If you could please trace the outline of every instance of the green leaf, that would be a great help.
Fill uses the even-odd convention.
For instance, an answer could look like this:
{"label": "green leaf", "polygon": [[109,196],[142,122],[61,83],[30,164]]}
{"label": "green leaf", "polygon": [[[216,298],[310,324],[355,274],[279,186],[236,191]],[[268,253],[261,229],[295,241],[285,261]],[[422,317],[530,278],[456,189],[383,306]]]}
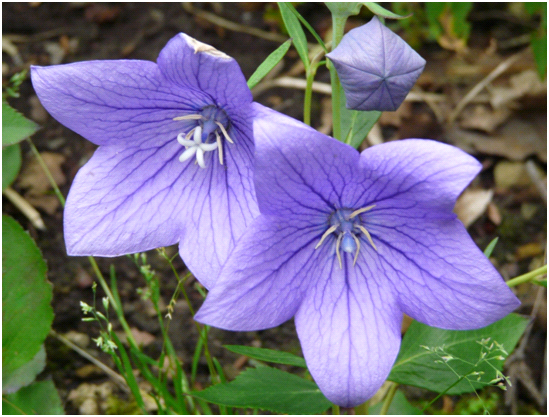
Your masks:
{"label": "green leaf", "polygon": [[332,405],[324,396],[314,382],[303,379],[295,375],[271,367],[263,366],[256,368],[248,368],[229,383],[214,385],[202,391],[194,391],[191,395],[216,404],[244,408],[257,408],[283,414],[318,414],[323,412]]}
{"label": "green leaf", "polygon": [[11,393],[15,392],[24,386],[31,384],[39,373],[45,368],[46,362],[46,352],[43,344],[42,346],[34,358],[20,367],[7,378],[2,381],[2,389],[3,393]]}
{"label": "green leaf", "polygon": [[[387,412],[388,415],[422,415],[423,413],[418,409],[409,403],[404,394],[399,390],[397,390],[389,408]],[[369,415],[379,415],[384,402],[381,402],[369,408]]]}
{"label": "green leaf", "polygon": [[2,190],[6,189],[7,187],[11,185],[16,178],[19,172],[22,163],[20,145],[15,143],[14,145],[8,146],[2,149]]}
{"label": "green leaf", "polygon": [[541,79],[545,79],[547,68],[547,35],[545,34],[539,38],[536,34],[532,34],[531,41],[531,45],[537,70],[539,75]]}
{"label": "green leaf", "polygon": [[251,358],[266,362],[282,364],[306,368],[306,364],[304,359],[291,353],[279,351],[271,349],[251,347],[250,346],[232,345],[225,345],[224,347],[235,353],[247,356]]}
{"label": "green leaf", "polygon": [[340,109],[341,119],[342,141],[352,146],[357,149],[359,147],[381,115],[381,111],[363,111],[351,110],[346,108],[344,99],[345,95],[342,87],[340,87],[340,96],[342,99]]}
{"label": "green leaf", "polygon": [[378,4],[374,2],[363,2],[362,4],[367,7],[370,11],[376,15],[381,16],[385,18],[398,19],[404,19],[409,17],[413,14],[402,16],[392,12],[384,8]]}
{"label": "green leaf", "polygon": [[488,244],[484,251],[484,255],[488,258],[490,257],[499,239],[499,237],[496,237]]}
{"label": "green leaf", "polygon": [[467,40],[469,36],[470,32],[471,24],[466,20],[473,6],[473,2],[448,2],[449,6],[452,13],[453,27],[453,31],[456,36],[461,39]]}
{"label": "green leaf", "polygon": [[45,381],[36,382],[29,386],[21,389],[15,393],[4,396],[2,404],[2,414],[7,415],[37,414],[40,415],[63,415],[64,412],[60,398],[54,384],[50,379]]}
{"label": "green leaf", "polygon": [[15,144],[32,135],[39,127],[33,122],[27,119],[14,109],[3,99],[2,102],[2,145],[5,146]]}
{"label": "green leaf", "polygon": [[[496,369],[501,372],[503,361],[495,357],[505,357],[513,350],[526,327],[528,320],[516,314],[510,314],[504,318],[482,329],[466,331],[456,331],[433,328],[415,321],[410,326],[403,339],[399,355],[388,379],[401,384],[416,386],[440,393],[447,390],[446,394],[459,394],[472,391],[488,385],[496,376]],[[488,348],[493,343],[492,348],[484,359],[479,361],[482,352],[488,350],[479,343],[489,338]],[[496,342],[503,346],[506,352],[499,351]],[[485,372],[481,375],[471,375],[471,372]],[[478,362],[478,366],[473,366]]]}
{"label": "green leaf", "polygon": [[259,83],[281,60],[290,48],[292,41],[291,39],[288,39],[265,59],[259,66],[249,79],[247,83],[250,89]]}
{"label": "green leaf", "polygon": [[39,250],[33,241],[18,223],[8,216],[2,215],[2,271],[3,275],[2,292],[2,381],[8,381],[17,369],[33,359],[40,349],[49,331],[53,318],[53,310],[50,304],[52,299],[52,286],[46,279],[46,265]]}
{"label": "green leaf", "polygon": [[294,14],[286,3],[282,2],[278,2],[278,4],[285,26],[293,41],[295,47],[300,57],[304,64],[306,69],[308,69],[310,64],[308,56],[308,46],[305,33],[299,20]]}

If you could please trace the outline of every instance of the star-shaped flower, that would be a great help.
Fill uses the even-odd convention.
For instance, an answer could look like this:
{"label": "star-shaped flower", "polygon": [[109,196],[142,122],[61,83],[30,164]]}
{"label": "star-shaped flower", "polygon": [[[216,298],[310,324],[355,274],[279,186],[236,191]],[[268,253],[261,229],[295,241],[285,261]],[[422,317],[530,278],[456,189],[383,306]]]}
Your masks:
{"label": "star-shaped flower", "polygon": [[483,327],[503,317],[520,304],[500,275],[474,243],[452,211],[456,198],[480,170],[480,165],[474,158],[451,146],[428,140],[412,139],[378,145],[359,153],[355,149],[276,112],[258,107],[254,125],[256,137],[256,191],[261,215],[255,219],[239,241],[222,269],[218,280],[195,317],[197,321],[228,330],[248,331],[273,327],[295,316],[295,324],[309,370],[323,393],[334,403],[347,407],[362,403],[374,394],[387,377],[399,350],[401,321],[404,313],[425,324],[448,329],[471,329]]}
{"label": "star-shaped flower", "polygon": [[251,123],[252,96],[240,68],[234,59],[184,34],[179,34],[169,41],[160,54],[156,63],[138,60],[93,61],[46,67],[32,67],[31,73],[33,85],[44,107],[60,122],[99,146],[92,158],[77,174],[68,196],[64,222],[67,251],[71,255],[116,256],[179,243],[181,256],[189,268],[206,287],[210,287],[234,244],[258,212],[252,180],[254,147]]}
{"label": "star-shaped flower", "polygon": [[348,32],[337,47],[327,55],[334,65],[338,74],[346,96],[346,105],[348,109],[365,110],[394,111],[399,107],[423,70],[427,62],[401,38],[381,23],[376,16],[369,23]]}

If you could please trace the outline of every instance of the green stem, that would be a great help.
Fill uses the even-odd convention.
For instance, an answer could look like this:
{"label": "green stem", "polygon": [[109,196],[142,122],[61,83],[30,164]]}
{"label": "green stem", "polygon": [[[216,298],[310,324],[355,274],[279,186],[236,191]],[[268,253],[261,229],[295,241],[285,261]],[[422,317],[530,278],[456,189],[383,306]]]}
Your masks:
{"label": "green stem", "polygon": [[332,415],[340,415],[340,407],[338,405],[334,404],[332,406]]}
{"label": "green stem", "polygon": [[306,73],[306,82],[307,82],[305,91],[304,102],[304,115],[303,117],[304,123],[310,126],[311,124],[311,114],[312,92],[312,88],[315,76],[318,68],[318,64],[312,63],[309,67]]}
{"label": "green stem", "polygon": [[[202,339],[203,343],[204,353],[212,379],[220,383],[220,378],[217,374],[208,346],[206,326],[202,327],[200,325],[198,322],[194,321],[196,327],[199,335]],[[184,283],[180,279],[179,275],[176,270],[170,258],[166,255],[165,251],[160,251],[161,255],[166,259],[175,277],[179,284],[178,286],[183,294],[193,318],[195,313],[192,305],[184,287]]]}
{"label": "green stem", "polygon": [[358,415],[368,415],[369,413],[369,400],[367,400],[367,401],[355,407],[354,406],[355,414]]}
{"label": "green stem", "polygon": [[[101,272],[94,258],[89,255],[88,259],[102,287],[110,301],[126,334],[128,342],[136,349],[139,350],[138,346],[124,317],[121,306],[114,297]],[[27,140],[32,151],[47,177],[54,191],[62,206],[65,206],[66,201],[55,181],[49,169],[31,139],[29,137]]]}
{"label": "green stem", "polygon": [[40,165],[44,171],[56,195],[60,202],[63,207],[65,206],[65,199],[63,195],[57,185],[50,171],[44,161],[39,152],[33,143],[30,138],[27,138],[27,142],[29,143],[31,150],[37,159]]}
{"label": "green stem", "polygon": [[132,347],[138,351],[140,351],[137,343],[134,338],[130,328],[124,316],[122,308],[117,299],[115,298],[101,272],[96,261],[92,256],[88,256],[88,259],[95,273],[100,284],[108,298],[116,313],[119,321],[126,335],[128,342]]}
{"label": "green stem", "polygon": [[380,415],[387,415],[389,409],[395,395],[397,391],[397,389],[399,385],[398,383],[393,383],[389,389],[384,400],[382,407],[380,411]]}
{"label": "green stem", "polygon": [[506,282],[509,287],[513,287],[523,283],[529,282],[533,280],[535,278],[541,275],[547,274],[547,265],[538,268],[534,270],[514,278]]}
{"label": "green stem", "polygon": [[[341,140],[341,116],[340,112],[341,102],[341,84],[335,68],[329,60],[327,66],[330,71],[332,94],[332,104],[333,126],[333,135],[336,139]],[[332,50],[335,49],[343,37],[345,24],[348,16],[338,16],[332,15],[333,40],[332,41]]]}

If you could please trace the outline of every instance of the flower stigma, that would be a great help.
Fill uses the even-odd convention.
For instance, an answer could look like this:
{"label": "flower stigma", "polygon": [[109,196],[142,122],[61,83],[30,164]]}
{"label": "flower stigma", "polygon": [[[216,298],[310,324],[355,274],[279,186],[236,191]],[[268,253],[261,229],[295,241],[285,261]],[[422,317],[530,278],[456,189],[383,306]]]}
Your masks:
{"label": "flower stigma", "polygon": [[206,168],[204,157],[205,153],[217,149],[219,158],[219,163],[223,165],[223,138],[230,143],[234,144],[227,131],[229,124],[229,119],[224,111],[216,106],[212,105],[202,108],[200,112],[195,114],[190,114],[173,118],[174,121],[187,120],[192,120],[196,121],[196,125],[187,132],[178,134],[177,139],[178,143],[186,148],[179,158],[179,162],[183,162],[195,156],[197,164],[202,168]]}
{"label": "flower stigma", "polygon": [[361,223],[360,215],[372,209],[376,205],[371,205],[366,207],[355,210],[346,208],[338,209],[331,213],[328,220],[330,227],[324,233],[315,248],[318,249],[327,237],[333,233],[337,233],[336,246],[336,253],[339,263],[341,269],[342,267],[342,260],[340,250],[349,253],[354,253],[353,267],[356,264],[360,248],[360,239],[356,236],[363,233],[375,251],[378,251],[369,232]]}

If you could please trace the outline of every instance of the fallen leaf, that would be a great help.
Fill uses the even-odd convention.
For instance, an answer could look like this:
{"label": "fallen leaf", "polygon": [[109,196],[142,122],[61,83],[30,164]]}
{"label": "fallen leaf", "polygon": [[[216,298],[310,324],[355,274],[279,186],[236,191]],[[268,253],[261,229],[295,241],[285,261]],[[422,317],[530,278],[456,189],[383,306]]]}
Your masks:
{"label": "fallen leaf", "polygon": [[486,210],[493,197],[493,190],[473,189],[466,189],[458,199],[454,208],[454,212],[466,227],[468,227],[478,219]]}
{"label": "fallen leaf", "polygon": [[474,153],[479,152],[491,155],[503,156],[512,161],[520,161],[531,155],[535,155],[544,162],[547,162],[547,140],[539,134],[538,130],[534,124],[514,117],[502,126],[492,135],[488,135],[465,130],[455,127],[448,130],[447,135],[448,140],[464,150]]}
{"label": "fallen leaf", "polygon": [[[33,157],[23,169],[18,180],[18,186],[27,190],[27,195],[40,196],[52,189],[52,188],[47,176],[41,166],[36,157]],[[58,186],[62,185],[66,182],[66,178],[61,169],[61,165],[65,162],[65,158],[62,154],[47,152],[42,152],[40,154],[46,166],[50,172],[55,182]]]}
{"label": "fallen leaf", "polygon": [[[52,187],[48,178],[38,161],[36,157],[33,157],[28,164],[25,165],[18,179],[17,183],[20,188],[25,189],[24,197],[28,202],[34,206],[42,209],[51,215],[56,211],[60,204],[58,198],[51,193]],[[61,154],[48,152],[44,152],[40,154],[52,177],[58,186],[62,185],[66,182],[66,178],[61,169],[61,165],[65,161],[65,157]]]}
{"label": "fallen leaf", "polygon": [[494,178],[496,187],[503,189],[508,189],[516,187],[522,187],[530,185],[531,181],[526,170],[525,164],[523,162],[505,161],[501,161],[494,167]]}
{"label": "fallen leaf", "polygon": [[543,252],[543,247],[537,242],[533,242],[522,245],[516,249],[516,254],[517,260],[521,260],[533,257],[538,255]]}
{"label": "fallen leaf", "polygon": [[510,117],[512,111],[507,108],[503,108],[492,110],[489,106],[483,105],[478,105],[474,107],[465,109],[460,117],[460,127],[467,129],[479,130],[490,134]]}
{"label": "fallen leaf", "polygon": [[500,225],[502,221],[502,216],[498,207],[492,202],[491,201],[488,205],[487,210],[487,215],[490,220],[491,221],[496,225]]}

